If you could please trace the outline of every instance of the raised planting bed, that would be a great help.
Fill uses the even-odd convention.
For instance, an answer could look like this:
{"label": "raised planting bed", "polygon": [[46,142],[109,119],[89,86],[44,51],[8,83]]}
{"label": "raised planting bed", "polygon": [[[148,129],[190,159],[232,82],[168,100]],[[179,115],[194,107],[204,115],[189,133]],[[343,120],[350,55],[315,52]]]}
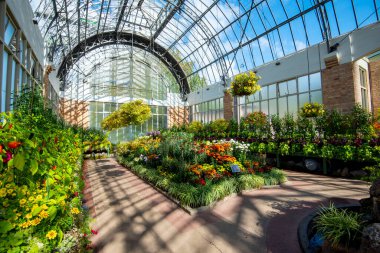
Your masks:
{"label": "raised planting bed", "polygon": [[148,182],[152,185],[162,190],[179,205],[189,212],[193,212],[192,208],[196,208],[213,205],[217,201],[221,200],[226,197],[244,191],[242,190],[259,189],[265,186],[271,186],[280,184],[286,182],[286,177],[283,171],[276,168],[272,168],[265,172],[253,174],[245,173],[239,173],[216,180],[205,179],[205,182],[180,182],[176,181],[175,176],[163,172],[153,168],[149,168],[143,165],[128,161],[119,157],[118,161],[137,175]]}

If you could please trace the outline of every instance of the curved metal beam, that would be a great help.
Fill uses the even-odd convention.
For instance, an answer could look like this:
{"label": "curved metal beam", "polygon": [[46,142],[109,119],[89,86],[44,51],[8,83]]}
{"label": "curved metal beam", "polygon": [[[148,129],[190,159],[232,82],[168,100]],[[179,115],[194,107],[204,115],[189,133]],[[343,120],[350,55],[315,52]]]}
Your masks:
{"label": "curved metal beam", "polygon": [[100,47],[115,44],[121,44],[128,45],[140,48],[149,52],[161,60],[169,69],[176,79],[179,85],[181,94],[183,98],[190,92],[190,89],[186,74],[180,66],[177,60],[162,46],[156,43],[152,44],[149,38],[138,35],[129,33],[112,31],[110,32],[100,33],[87,38],[74,47],[63,59],[58,71],[58,77],[62,80],[66,75],[71,67],[86,53]]}

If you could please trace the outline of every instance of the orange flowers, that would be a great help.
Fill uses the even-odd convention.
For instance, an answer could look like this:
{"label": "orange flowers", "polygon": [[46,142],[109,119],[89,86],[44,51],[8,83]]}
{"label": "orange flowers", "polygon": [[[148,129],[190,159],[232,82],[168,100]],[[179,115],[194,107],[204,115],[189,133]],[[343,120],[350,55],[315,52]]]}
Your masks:
{"label": "orange flowers", "polygon": [[14,149],[20,146],[22,143],[17,141],[13,141],[8,143],[8,147]]}
{"label": "orange flowers", "polygon": [[3,148],[1,144],[0,146],[0,153],[4,152],[3,151]]}
{"label": "orange flowers", "polygon": [[375,122],[373,126],[374,126],[375,130],[380,130],[380,122]]}

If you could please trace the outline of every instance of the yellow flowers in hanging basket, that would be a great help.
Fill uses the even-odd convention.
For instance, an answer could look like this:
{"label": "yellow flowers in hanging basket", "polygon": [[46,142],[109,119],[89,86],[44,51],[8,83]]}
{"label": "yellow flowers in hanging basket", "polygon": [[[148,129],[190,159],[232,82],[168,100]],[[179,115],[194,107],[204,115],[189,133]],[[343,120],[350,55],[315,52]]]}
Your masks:
{"label": "yellow flowers in hanging basket", "polygon": [[316,102],[312,103],[305,103],[303,107],[301,108],[300,113],[303,117],[315,117],[320,116],[325,112],[323,104],[320,104]]}
{"label": "yellow flowers in hanging basket", "polygon": [[260,77],[255,74],[255,73],[251,71],[248,73],[243,73],[236,75],[234,79],[231,83],[231,88],[230,86],[229,92],[234,96],[248,96],[253,94],[260,90],[261,90],[261,86],[257,83],[260,78]]}

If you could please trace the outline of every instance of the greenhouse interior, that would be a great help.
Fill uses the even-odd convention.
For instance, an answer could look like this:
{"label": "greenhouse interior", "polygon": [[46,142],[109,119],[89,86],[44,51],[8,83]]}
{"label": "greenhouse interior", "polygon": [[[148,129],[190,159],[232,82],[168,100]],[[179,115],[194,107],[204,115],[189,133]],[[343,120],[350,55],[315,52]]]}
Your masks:
{"label": "greenhouse interior", "polygon": [[314,253],[318,252],[379,253],[380,247],[380,0],[29,0],[0,0],[0,75],[1,85],[0,108],[0,252],[106,252],[257,253]]}

